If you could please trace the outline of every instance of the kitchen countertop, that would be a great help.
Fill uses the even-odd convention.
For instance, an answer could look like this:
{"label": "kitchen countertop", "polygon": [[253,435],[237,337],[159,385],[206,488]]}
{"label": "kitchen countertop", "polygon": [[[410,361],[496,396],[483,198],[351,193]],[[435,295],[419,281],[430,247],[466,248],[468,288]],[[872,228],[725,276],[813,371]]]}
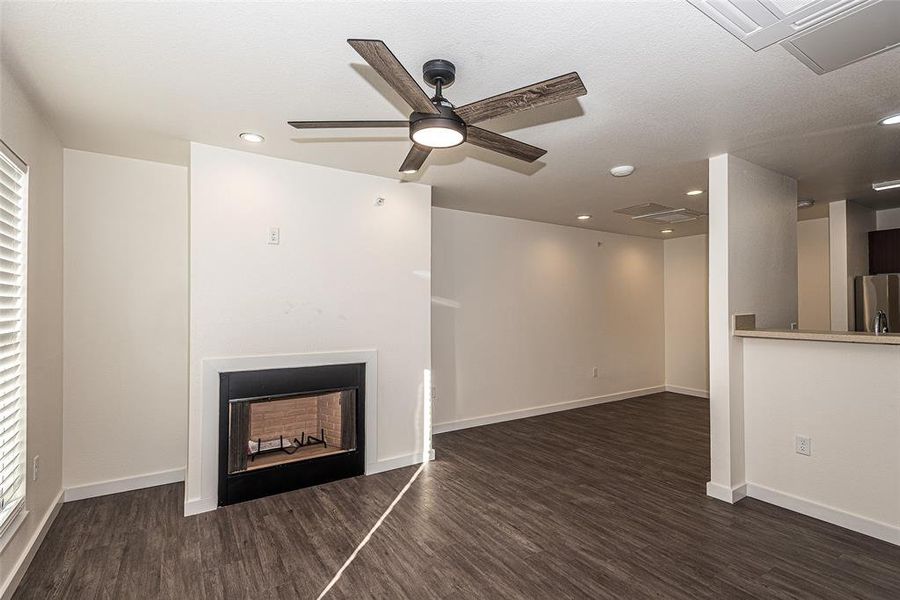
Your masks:
{"label": "kitchen countertop", "polygon": [[755,315],[733,315],[733,335],[739,337],[834,342],[841,342],[890,345],[900,345],[900,334],[894,333],[876,335],[872,333],[851,331],[847,332],[780,329],[755,329]]}

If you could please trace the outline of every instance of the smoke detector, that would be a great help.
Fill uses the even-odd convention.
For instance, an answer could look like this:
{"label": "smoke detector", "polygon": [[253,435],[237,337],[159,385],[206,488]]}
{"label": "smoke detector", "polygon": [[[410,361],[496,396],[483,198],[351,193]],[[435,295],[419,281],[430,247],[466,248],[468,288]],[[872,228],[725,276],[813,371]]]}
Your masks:
{"label": "smoke detector", "polygon": [[693,5],[752,49],[758,51],[778,42],[814,72],[823,74],[883,52],[900,45],[900,3],[895,0],[687,0]]}

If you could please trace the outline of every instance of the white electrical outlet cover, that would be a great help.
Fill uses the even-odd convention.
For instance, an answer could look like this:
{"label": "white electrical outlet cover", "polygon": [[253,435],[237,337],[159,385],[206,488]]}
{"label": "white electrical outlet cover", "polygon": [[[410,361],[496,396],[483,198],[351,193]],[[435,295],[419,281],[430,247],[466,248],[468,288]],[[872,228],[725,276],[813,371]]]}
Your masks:
{"label": "white electrical outlet cover", "polygon": [[807,436],[799,435],[795,435],[795,452],[802,455],[809,456],[811,455],[811,439]]}

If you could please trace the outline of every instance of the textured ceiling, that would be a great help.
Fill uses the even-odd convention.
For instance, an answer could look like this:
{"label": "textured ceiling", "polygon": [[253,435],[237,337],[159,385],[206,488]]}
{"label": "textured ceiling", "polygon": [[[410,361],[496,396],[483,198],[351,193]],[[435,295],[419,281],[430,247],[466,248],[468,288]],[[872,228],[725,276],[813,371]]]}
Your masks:
{"label": "textured ceiling", "polygon": [[[539,162],[529,166],[470,146],[435,152],[414,180],[433,184],[436,205],[659,238],[659,227],[612,213],[615,208],[647,202],[705,210],[705,196],[685,198],[685,190],[706,187],[706,157],[726,151],[800,179],[801,195],[814,197],[818,205],[801,216],[820,216],[830,200],[852,198],[884,206],[900,204],[900,192],[872,193],[871,181],[900,178],[900,128],[877,127],[877,119],[900,110],[900,49],[819,77],[777,45],[755,53],[684,1],[567,3],[173,3],[3,3],[2,58],[42,102],[64,144],[73,148],[186,164],[188,139],[394,178],[409,146],[404,129],[298,132],[284,124],[289,119],[403,119],[409,110],[344,41],[349,37],[383,38],[416,78],[425,60],[445,57],[457,65],[457,81],[445,94],[457,105],[577,69],[583,78],[588,96],[482,125],[550,150]],[[607,169],[622,162],[636,165],[635,175],[622,179],[611,178]],[[250,130],[266,135],[266,143],[251,147],[237,139],[238,132]],[[705,219],[675,226],[677,236],[706,230]],[[577,223],[574,216],[585,211],[595,218]]]}

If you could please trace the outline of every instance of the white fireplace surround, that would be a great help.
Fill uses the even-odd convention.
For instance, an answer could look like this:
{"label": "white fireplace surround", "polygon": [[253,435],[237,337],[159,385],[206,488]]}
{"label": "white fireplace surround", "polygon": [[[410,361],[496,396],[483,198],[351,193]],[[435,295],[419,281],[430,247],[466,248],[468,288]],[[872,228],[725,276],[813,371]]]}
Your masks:
{"label": "white fireplace surround", "polygon": [[[252,356],[240,356],[202,359],[202,398],[203,426],[200,446],[201,484],[202,496],[198,498],[186,498],[184,515],[188,516],[216,509],[218,504],[219,412],[219,374],[225,372],[320,366],[343,364],[365,364],[365,471],[367,475],[394,467],[379,464],[377,458],[377,398],[378,386],[377,349],[362,349],[357,350]],[[193,463],[188,456],[188,465]]]}

